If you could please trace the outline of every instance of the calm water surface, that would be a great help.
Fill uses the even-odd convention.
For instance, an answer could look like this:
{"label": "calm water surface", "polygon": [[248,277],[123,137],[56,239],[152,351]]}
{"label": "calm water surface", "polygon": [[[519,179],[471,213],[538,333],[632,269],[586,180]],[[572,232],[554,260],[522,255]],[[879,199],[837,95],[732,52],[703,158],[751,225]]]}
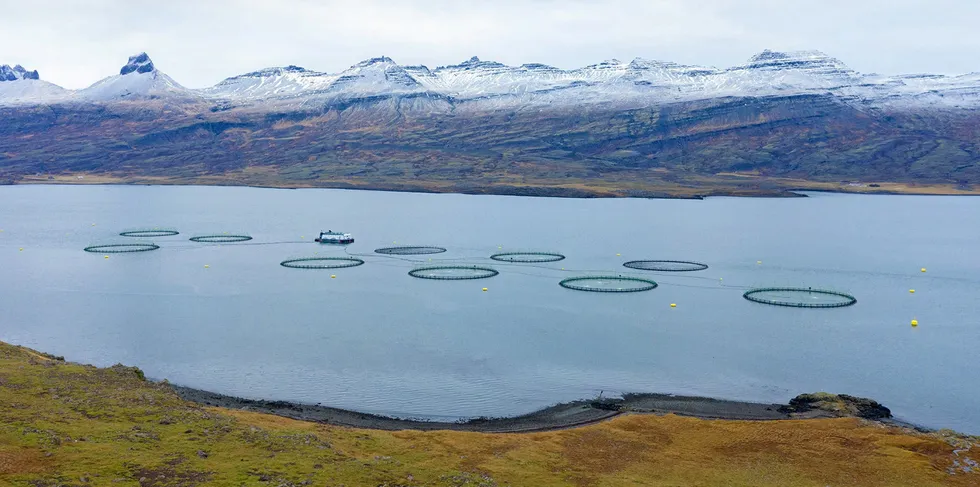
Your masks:
{"label": "calm water surface", "polygon": [[[800,199],[589,200],[317,190],[286,190],[212,187],[61,186],[7,186],[0,191],[0,339],[101,366],[120,362],[141,367],[150,377],[238,396],[292,400],[387,414],[436,418],[525,413],[556,402],[615,392],[667,392],[780,403],[802,392],[824,390],[876,398],[901,418],[924,425],[980,434],[980,382],[976,377],[980,335],[980,198],[814,194]],[[371,254],[374,248],[394,244],[440,244],[450,252],[413,259],[484,264],[498,248],[560,251],[567,260],[538,266],[493,264],[502,274],[489,280],[450,282],[419,280],[406,275],[417,263]],[[859,303],[849,308],[818,310],[769,307],[742,299],[743,288],[777,285],[831,288],[855,294]],[[346,252],[367,255],[363,266],[332,271],[302,271],[278,266],[283,258],[346,254],[344,249],[308,243],[321,228],[348,231],[358,239]],[[623,295],[575,292],[556,285],[561,278],[596,271],[641,275],[661,282],[655,291]],[[110,257],[81,251],[87,244],[129,242],[118,231],[159,226],[177,228],[181,236],[152,239],[162,250]],[[620,266],[631,259],[690,259],[712,267],[699,273],[641,273]],[[187,236],[225,232],[250,234],[255,239],[245,244],[208,245],[189,242]]]}

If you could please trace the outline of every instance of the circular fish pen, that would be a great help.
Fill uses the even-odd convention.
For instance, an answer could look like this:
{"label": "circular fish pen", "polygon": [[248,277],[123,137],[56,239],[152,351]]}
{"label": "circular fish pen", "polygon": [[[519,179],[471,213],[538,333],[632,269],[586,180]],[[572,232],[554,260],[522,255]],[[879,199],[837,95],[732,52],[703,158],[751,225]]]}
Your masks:
{"label": "circular fish pen", "polygon": [[362,265],[366,262],[362,259],[351,257],[311,257],[307,258],[288,259],[279,263],[284,267],[298,269],[335,269],[353,267]]}
{"label": "circular fish pen", "polygon": [[374,252],[379,254],[390,255],[417,255],[434,254],[446,252],[446,248],[434,246],[396,246],[394,247],[386,247],[375,249]]}
{"label": "circular fish pen", "polygon": [[416,278],[438,280],[466,280],[492,278],[500,273],[492,268],[480,266],[450,266],[430,266],[417,268],[409,271],[409,275]]}
{"label": "circular fish pen", "polygon": [[83,250],[87,252],[108,254],[109,253],[125,253],[144,252],[156,250],[160,248],[158,245],[150,243],[132,243],[128,244],[110,244],[96,245],[85,247]]}
{"label": "circular fish pen", "polygon": [[706,270],[709,266],[702,263],[690,261],[662,260],[637,260],[627,262],[623,264],[626,267],[634,269],[650,271],[675,272],[689,272]]}
{"label": "circular fish pen", "polygon": [[560,281],[559,285],[567,289],[579,291],[611,293],[619,293],[640,292],[652,290],[658,287],[658,283],[652,280],[640,278],[620,276],[583,276],[568,278]]}
{"label": "circular fish pen", "polygon": [[174,230],[165,230],[156,229],[152,230],[140,230],[126,231],[119,233],[120,236],[127,237],[142,238],[165,237],[179,235],[179,232]]}
{"label": "circular fish pen", "polygon": [[490,258],[497,261],[513,263],[543,263],[561,261],[567,257],[563,254],[547,252],[504,252],[491,255]]}
{"label": "circular fish pen", "polygon": [[744,298],[753,302],[776,306],[803,308],[835,308],[851,306],[857,302],[856,298],[849,294],[835,291],[806,288],[762,288],[749,290],[743,294]]}
{"label": "circular fish pen", "polygon": [[252,237],[247,235],[206,235],[202,236],[196,236],[189,239],[190,241],[204,243],[231,243],[242,242],[252,240]]}

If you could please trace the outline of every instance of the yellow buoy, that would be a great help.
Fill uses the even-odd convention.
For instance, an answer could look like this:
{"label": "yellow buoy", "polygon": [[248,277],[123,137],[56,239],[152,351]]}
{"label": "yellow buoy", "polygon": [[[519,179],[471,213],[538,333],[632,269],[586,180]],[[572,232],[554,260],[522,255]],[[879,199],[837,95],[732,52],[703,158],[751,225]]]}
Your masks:
{"label": "yellow buoy", "polygon": [[331,275],[332,280],[334,278],[336,278],[336,275]]}
{"label": "yellow buoy", "polygon": [[676,308],[677,305],[675,303],[672,303],[671,302],[670,307],[675,308]]}
{"label": "yellow buoy", "polygon": [[756,264],[761,265],[762,263],[762,261],[760,260],[756,262],[758,263]]}
{"label": "yellow buoy", "polygon": [[23,248],[19,248],[19,251],[23,251],[24,249]]}
{"label": "yellow buoy", "polygon": [[914,294],[915,292],[915,290],[914,289],[910,289],[909,292],[909,293]]}
{"label": "yellow buoy", "polygon": [[484,287],[483,289],[482,287],[482,291],[486,292],[487,290],[488,292],[488,288]]}
{"label": "yellow buoy", "polygon": [[918,321],[916,319],[912,319],[914,320],[911,320],[911,326],[916,327],[918,326]]}
{"label": "yellow buoy", "polygon": [[925,273],[927,271],[926,268],[922,267],[924,268],[921,268],[920,272]]}
{"label": "yellow buoy", "polygon": [[618,253],[617,252],[616,256],[620,256],[622,254]]}
{"label": "yellow buoy", "polygon": [[105,255],[104,257],[105,259],[109,259],[109,255]]}
{"label": "yellow buoy", "polygon": [[210,266],[206,264],[205,263],[204,268],[209,268]]}
{"label": "yellow buoy", "polygon": [[96,224],[94,223],[92,223],[91,226],[96,226]]}

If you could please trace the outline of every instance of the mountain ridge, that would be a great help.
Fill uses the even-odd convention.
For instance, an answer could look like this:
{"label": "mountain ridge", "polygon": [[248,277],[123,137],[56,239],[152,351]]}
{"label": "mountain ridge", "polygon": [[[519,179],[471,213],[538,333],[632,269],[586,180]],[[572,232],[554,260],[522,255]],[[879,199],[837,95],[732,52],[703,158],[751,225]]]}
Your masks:
{"label": "mountain ridge", "polygon": [[[160,83],[144,82],[147,86],[117,88],[105,93],[105,85],[111,76],[81,90],[64,90],[73,101],[105,101],[154,91],[154,96],[163,97],[171,93],[181,98],[210,100],[235,106],[238,102],[256,107],[267,101],[276,110],[283,100],[309,96],[297,105],[302,106],[330,101],[326,93],[335,93],[342,99],[390,93],[394,94],[423,93],[464,101],[503,95],[517,96],[513,103],[525,103],[538,92],[568,90],[569,100],[561,100],[564,104],[587,103],[659,103],[733,96],[766,96],[790,93],[830,93],[846,101],[874,108],[902,102],[910,108],[936,107],[980,109],[980,74],[970,73],[955,76],[918,74],[887,76],[857,73],[837,59],[819,51],[780,51],[764,50],[741,64],[726,68],[682,64],[636,57],[628,62],[609,60],[575,69],[566,70],[539,63],[510,66],[474,56],[460,63],[430,68],[423,66],[402,66],[386,55],[364,60],[339,73],[326,73],[293,66],[271,67],[229,77],[212,86],[200,89],[187,89],[157,69],[145,52],[130,57],[117,76],[155,73]],[[18,104],[46,104],[64,101],[60,95],[53,98],[18,99]],[[370,80],[361,71],[369,72],[384,65],[383,80],[375,72]],[[0,91],[0,106],[10,101]],[[12,67],[0,74],[12,79]]]}

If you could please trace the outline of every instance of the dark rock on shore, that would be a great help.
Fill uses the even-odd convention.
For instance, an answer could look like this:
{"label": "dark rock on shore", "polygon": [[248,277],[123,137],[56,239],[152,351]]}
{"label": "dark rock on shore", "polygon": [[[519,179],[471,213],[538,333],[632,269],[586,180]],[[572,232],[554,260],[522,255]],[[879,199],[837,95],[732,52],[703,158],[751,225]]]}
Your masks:
{"label": "dark rock on shore", "polygon": [[792,399],[788,405],[781,407],[780,411],[790,414],[804,414],[816,412],[830,413],[832,415],[842,417],[858,417],[873,420],[887,419],[892,417],[890,410],[876,401],[870,399],[851,396],[843,394],[818,393],[802,394]]}

